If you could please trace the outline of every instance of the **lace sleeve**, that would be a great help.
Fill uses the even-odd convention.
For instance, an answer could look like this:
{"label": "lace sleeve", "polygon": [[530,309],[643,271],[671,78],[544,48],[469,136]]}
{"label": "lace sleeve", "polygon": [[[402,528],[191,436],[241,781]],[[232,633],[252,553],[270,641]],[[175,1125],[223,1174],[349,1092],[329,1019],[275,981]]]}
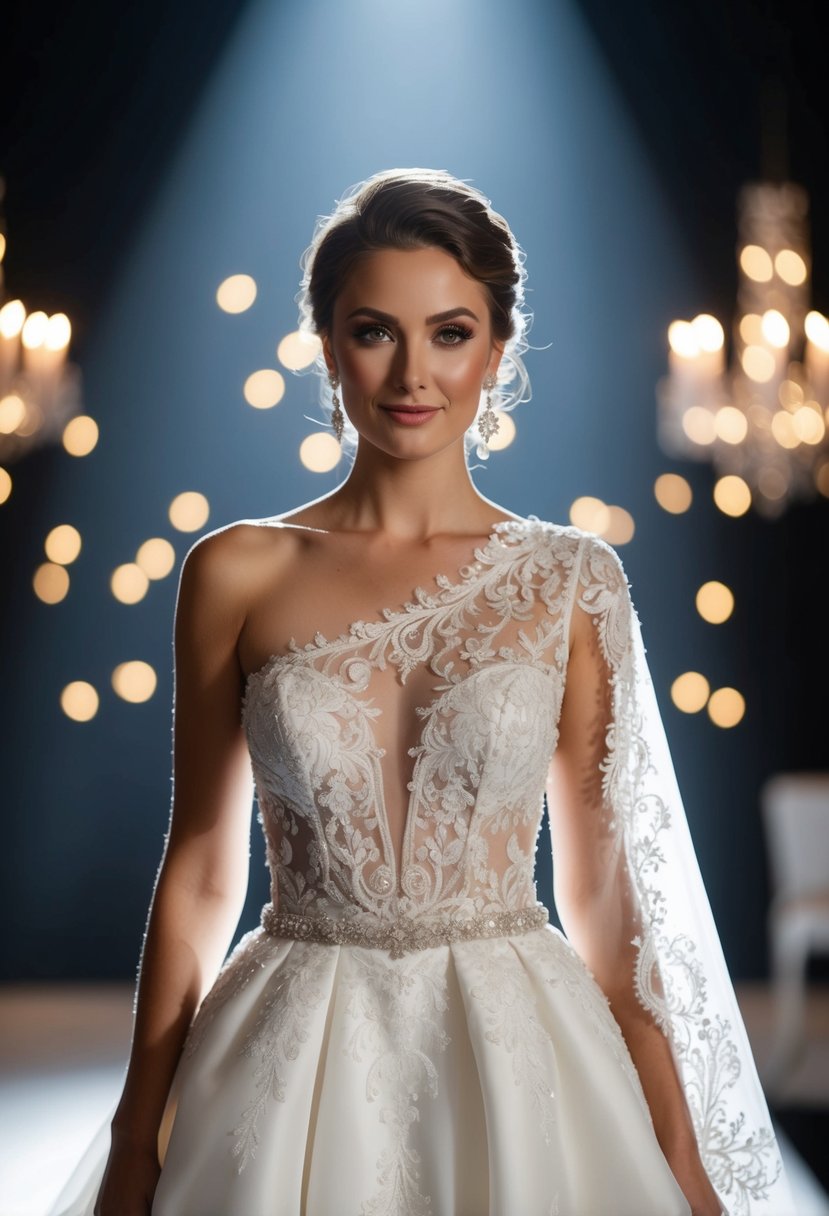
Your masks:
{"label": "lace sleeve", "polygon": [[[582,645],[574,646],[568,667],[557,751],[551,764],[547,790],[553,848],[554,892],[566,933],[617,1008],[628,1001],[645,1010],[669,1040],[706,1171],[731,1216],[788,1216],[793,1210],[778,1148],[696,858],[625,572],[617,552],[602,539],[588,534],[581,541],[571,620]],[[573,920],[573,934],[567,924],[566,908],[588,909]]]}

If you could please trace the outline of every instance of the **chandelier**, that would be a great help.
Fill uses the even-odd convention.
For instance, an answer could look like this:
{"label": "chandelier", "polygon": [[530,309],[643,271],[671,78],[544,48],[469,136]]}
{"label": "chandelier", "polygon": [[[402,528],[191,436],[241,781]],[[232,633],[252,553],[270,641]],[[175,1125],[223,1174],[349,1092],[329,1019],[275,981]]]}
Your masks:
{"label": "chandelier", "polygon": [[731,362],[727,365],[723,325],[713,316],[703,313],[690,321],[676,320],[668,327],[669,373],[657,386],[659,444],[670,457],[711,461],[718,476],[714,499],[727,514],[740,515],[751,505],[765,517],[777,517],[794,501],[811,499],[818,492],[829,497],[829,319],[809,307],[810,258],[807,228],[808,196],[802,188],[790,182],[779,183],[746,184],[738,196],[738,280],[737,313],[733,322]]}
{"label": "chandelier", "polygon": [[[0,211],[0,461],[13,461],[40,444],[60,439],[68,421],[79,412],[81,381],[79,369],[66,361],[72,332],[70,321],[64,313],[49,315],[41,311],[28,312],[20,299],[6,299],[4,288],[3,263],[7,247],[5,224]],[[4,184],[0,177],[0,204],[3,198]]]}

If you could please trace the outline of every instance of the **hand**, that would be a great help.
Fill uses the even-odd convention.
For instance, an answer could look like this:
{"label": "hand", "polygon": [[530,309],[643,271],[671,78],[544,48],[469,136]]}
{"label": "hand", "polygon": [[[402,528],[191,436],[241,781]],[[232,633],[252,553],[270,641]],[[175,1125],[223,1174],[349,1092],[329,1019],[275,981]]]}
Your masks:
{"label": "hand", "polygon": [[144,1144],[131,1141],[113,1129],[112,1145],[101,1186],[93,1211],[93,1216],[151,1216],[152,1204],[160,1172],[157,1152]]}
{"label": "hand", "polygon": [[691,1216],[727,1216],[721,1203],[703,1167],[697,1152],[668,1157],[671,1168],[691,1208]]}

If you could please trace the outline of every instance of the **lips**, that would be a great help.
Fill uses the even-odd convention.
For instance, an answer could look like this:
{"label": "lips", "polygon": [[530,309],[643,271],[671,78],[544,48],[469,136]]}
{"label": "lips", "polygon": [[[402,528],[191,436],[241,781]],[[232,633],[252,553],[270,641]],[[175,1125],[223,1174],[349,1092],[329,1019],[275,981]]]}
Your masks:
{"label": "lips", "polygon": [[404,413],[421,414],[425,412],[436,412],[439,407],[433,407],[426,405],[381,405],[380,408],[389,411],[397,413]]}

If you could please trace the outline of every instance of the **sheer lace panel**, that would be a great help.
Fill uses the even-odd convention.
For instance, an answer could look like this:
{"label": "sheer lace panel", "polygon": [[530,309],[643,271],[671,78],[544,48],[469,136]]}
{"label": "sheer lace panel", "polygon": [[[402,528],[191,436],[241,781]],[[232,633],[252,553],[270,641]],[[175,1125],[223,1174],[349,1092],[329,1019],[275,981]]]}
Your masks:
{"label": "sheer lace panel", "polygon": [[543,804],[546,762],[555,747],[567,659],[572,575],[583,533],[531,518],[524,521],[500,521],[456,582],[437,575],[437,595],[418,590],[402,611],[384,610],[382,620],[355,621],[333,642],[321,635],[272,658],[248,680],[243,707],[273,882],[272,898],[283,910],[384,918],[438,911],[470,916],[534,904],[534,853]]}

